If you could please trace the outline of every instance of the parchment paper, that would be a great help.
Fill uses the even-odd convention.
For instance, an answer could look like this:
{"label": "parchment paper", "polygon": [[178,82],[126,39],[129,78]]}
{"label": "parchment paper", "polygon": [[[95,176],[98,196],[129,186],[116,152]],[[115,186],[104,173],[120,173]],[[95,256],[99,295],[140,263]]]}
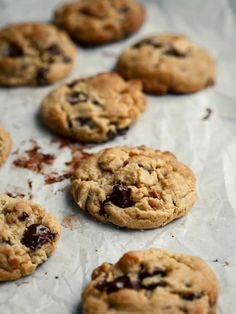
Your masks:
{"label": "parchment paper", "polygon": [[[163,150],[169,150],[193,169],[197,177],[198,199],[195,205],[188,215],[160,229],[145,231],[130,231],[100,224],[78,210],[68,192],[69,180],[50,185],[45,184],[43,175],[27,170],[17,168],[13,165],[16,155],[12,154],[8,161],[0,170],[0,192],[21,193],[41,204],[60,219],[63,223],[61,240],[55,254],[32,275],[15,282],[0,284],[0,313],[9,314],[44,313],[55,314],[80,313],[81,292],[90,279],[91,271],[104,261],[115,262],[125,251],[155,247],[163,247],[174,251],[201,256],[215,271],[220,282],[221,290],[218,314],[236,314],[236,255],[235,251],[236,235],[236,55],[236,0],[223,0],[152,0],[144,2],[147,8],[147,21],[141,31],[127,40],[100,48],[84,50],[78,47],[78,63],[75,71],[64,81],[67,82],[74,78],[112,69],[115,59],[123,47],[133,43],[144,35],[157,32],[173,32],[186,34],[196,42],[206,47],[214,56],[218,64],[217,85],[194,95],[180,96],[148,97],[149,109],[126,135],[106,144],[95,147],[92,152],[108,146],[145,144]],[[35,139],[43,152],[56,154],[56,161],[46,171],[65,171],[65,162],[71,161],[71,152],[69,148],[59,149],[58,144],[52,144],[52,135],[40,125],[38,113],[41,100],[54,86],[42,88],[0,88],[0,122],[12,133],[14,144],[13,152],[19,149],[18,155],[33,146],[29,139]],[[54,7],[61,1],[51,0],[0,0],[0,27],[11,22],[26,21],[48,21]],[[29,181],[32,181],[32,188],[29,192]],[[68,224],[68,214],[72,221]],[[209,111],[213,110],[208,119]]]}

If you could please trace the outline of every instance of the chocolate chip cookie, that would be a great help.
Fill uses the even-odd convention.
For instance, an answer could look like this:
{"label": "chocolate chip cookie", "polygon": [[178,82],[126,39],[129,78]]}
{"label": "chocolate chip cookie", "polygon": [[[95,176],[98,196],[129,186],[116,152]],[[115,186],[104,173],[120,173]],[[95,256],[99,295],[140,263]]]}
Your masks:
{"label": "chocolate chip cookie", "polygon": [[86,288],[83,294],[83,314],[125,314],[140,314],[144,313],[153,314],[216,314],[216,305],[218,297],[218,283],[215,275],[205,262],[198,257],[172,253],[166,250],[160,249],[148,249],[148,250],[129,252],[124,255],[116,264],[105,263],[93,271],[92,280]]}
{"label": "chocolate chip cookie", "polygon": [[57,133],[77,141],[84,142],[102,142],[110,140],[120,134],[124,134],[127,130],[138,118],[141,112],[145,110],[146,106],[146,100],[142,92],[142,87],[140,81],[134,81],[126,82],[118,75],[114,73],[104,73],[94,76],[78,80],[66,85],[57,88],[48,95],[44,100],[42,104],[42,117],[45,124],[51,129]]}
{"label": "chocolate chip cookie", "polygon": [[67,35],[53,26],[48,24],[32,23],[11,25],[0,30],[0,85],[12,86],[25,85],[43,85],[50,84],[67,76],[75,65],[76,55],[77,54],[76,49]]}
{"label": "chocolate chip cookie", "polygon": [[12,143],[10,135],[4,128],[0,127],[0,166],[5,162],[10,153],[12,145]]}
{"label": "chocolate chip cookie", "polygon": [[143,81],[144,89],[147,93],[159,94],[174,93],[184,94],[196,92],[206,87],[214,84],[215,76],[215,63],[209,54],[203,49],[194,44],[186,37],[178,35],[171,35],[166,34],[162,35],[158,35],[146,38],[137,43],[131,47],[124,50],[120,56],[117,65],[118,72],[126,79],[131,79],[135,78]]}
{"label": "chocolate chip cookie", "polygon": [[118,40],[131,34],[138,30],[144,22],[145,15],[145,11],[143,6],[134,0],[81,0],[79,1],[62,5],[57,8],[54,18],[56,24],[64,29],[75,39],[85,44],[100,44],[112,41]]}
{"label": "chocolate chip cookie", "polygon": [[118,147],[105,149],[95,154],[82,163],[74,173],[72,184],[72,192],[75,200],[80,208],[88,212],[98,220],[104,223],[112,223],[119,226],[134,229],[143,229],[156,228],[162,226],[183,215],[193,206],[196,197],[195,184],[195,178],[191,170],[181,162],[177,160],[175,156],[169,152],[163,152],[144,146],[138,147]]}
{"label": "chocolate chip cookie", "polygon": [[46,261],[53,252],[59,239],[60,229],[59,223],[54,216],[48,213],[40,206],[28,201],[18,198],[12,198],[5,195],[0,195],[0,281],[8,281],[17,279],[21,277],[26,276],[34,272],[38,265]]}

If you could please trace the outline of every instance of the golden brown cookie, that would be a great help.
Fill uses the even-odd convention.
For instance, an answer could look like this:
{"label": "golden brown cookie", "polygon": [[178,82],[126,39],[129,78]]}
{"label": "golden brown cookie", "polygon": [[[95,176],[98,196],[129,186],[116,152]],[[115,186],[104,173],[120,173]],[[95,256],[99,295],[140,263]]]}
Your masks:
{"label": "golden brown cookie", "polygon": [[133,123],[138,119],[140,115],[146,108],[146,99],[142,92],[142,87],[140,81],[134,81],[126,82],[118,75],[114,73],[103,73],[87,78],[83,78],[66,85],[61,86],[52,91],[43,101],[41,110],[44,123],[51,129],[57,133],[77,141],[84,142],[103,142],[113,139],[115,136],[124,134]]}
{"label": "golden brown cookie", "polygon": [[60,233],[60,224],[54,216],[46,212],[41,206],[19,198],[12,198],[5,195],[0,195],[0,281],[8,281],[17,279],[21,277],[29,275],[34,272],[38,265],[46,261],[56,248]]}
{"label": "golden brown cookie", "polygon": [[89,213],[99,221],[133,229],[147,229],[160,227],[165,225],[175,219],[184,215],[194,204],[196,197],[195,177],[191,170],[181,162],[176,159],[174,155],[168,152],[163,152],[144,146],[138,147],[116,147],[103,150],[95,154],[82,163],[75,172],[72,181],[72,192],[75,200],[79,207]]}
{"label": "golden brown cookie", "polygon": [[85,44],[100,44],[112,41],[118,40],[131,34],[138,30],[144,22],[145,15],[145,11],[143,6],[134,0],[79,0],[79,1],[59,6],[55,13],[54,19],[56,24],[64,29],[75,39]]}
{"label": "golden brown cookie", "polygon": [[77,53],[75,46],[64,32],[59,30],[54,25],[39,23],[25,23],[23,24],[17,24],[8,26],[0,30],[0,85],[14,86],[23,85],[43,85],[50,84],[67,76],[74,67]]}
{"label": "golden brown cookie", "polygon": [[145,313],[150,314],[216,314],[216,305],[219,291],[217,279],[213,272],[204,261],[197,257],[174,253],[161,249],[150,249],[141,251],[128,252],[115,264],[105,263],[93,271],[92,280],[86,288],[83,294],[83,314],[141,314]]}
{"label": "golden brown cookie", "polygon": [[147,93],[160,94],[173,93],[186,94],[196,92],[206,87],[214,84],[215,76],[215,63],[211,56],[203,49],[194,44],[186,37],[178,35],[164,34],[151,36],[142,40],[131,47],[124,50],[119,57],[117,65],[117,70],[125,79],[140,79],[143,83],[144,89]]}
{"label": "golden brown cookie", "polygon": [[4,128],[0,127],[0,166],[5,162],[9,155],[11,150],[12,145],[12,141],[10,135]]}

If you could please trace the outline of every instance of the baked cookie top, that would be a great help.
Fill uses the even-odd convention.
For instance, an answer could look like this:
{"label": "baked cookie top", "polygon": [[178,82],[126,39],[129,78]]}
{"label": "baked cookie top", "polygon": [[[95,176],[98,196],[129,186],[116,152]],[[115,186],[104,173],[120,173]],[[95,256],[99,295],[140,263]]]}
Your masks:
{"label": "baked cookie top", "polygon": [[59,6],[55,13],[54,20],[57,25],[65,29],[72,37],[81,42],[86,44],[100,44],[120,39],[133,33],[140,28],[144,21],[145,15],[145,11],[143,6],[134,0],[79,0],[79,1]]}
{"label": "baked cookie top", "polygon": [[128,79],[134,78],[143,80],[144,90],[149,93],[160,94],[165,94],[169,92],[174,93],[192,93],[214,84],[215,76],[215,65],[213,60],[209,54],[204,49],[199,47],[193,43],[185,36],[167,34],[151,36],[142,40],[131,47],[124,50],[121,54],[118,60],[117,67],[118,72],[124,77]]}
{"label": "baked cookie top", "polygon": [[52,25],[40,23],[24,23],[9,26],[0,30],[0,85],[7,85],[11,86],[24,85],[43,85],[50,84],[65,77],[72,69],[74,67],[77,53],[74,45],[66,34]]}
{"label": "baked cookie top", "polygon": [[38,265],[46,261],[55,249],[59,239],[60,229],[60,224],[54,216],[46,212],[41,206],[19,198],[12,198],[5,195],[0,195],[0,281],[5,281],[14,280],[30,274],[34,272]]}
{"label": "baked cookie top", "polygon": [[162,226],[183,215],[193,206],[196,197],[195,184],[195,178],[191,170],[186,166],[175,158],[175,156],[169,152],[163,152],[144,146],[138,147],[118,147],[105,149],[95,154],[82,163],[74,173],[72,184],[72,190],[74,198],[79,207],[88,212],[98,220],[104,223],[112,223],[119,226],[134,229],[143,229],[156,228]]}
{"label": "baked cookie top", "polygon": [[134,81],[126,82],[118,75],[114,73],[103,73],[87,78],[83,78],[66,85],[61,86],[52,91],[43,101],[42,106],[42,117],[46,125],[55,132],[81,142],[103,142],[112,139],[117,135],[122,134],[126,131],[131,124],[137,120],[141,112],[145,110],[146,106],[146,99],[142,92],[142,87],[140,81]]}
{"label": "baked cookie top", "polygon": [[125,314],[123,313],[138,314],[144,313],[153,314],[215,314],[218,295],[218,283],[215,275],[205,262],[197,257],[173,253],[162,249],[150,249],[146,250],[126,253],[116,264],[105,263],[93,271],[92,280],[85,289],[83,296],[83,306],[84,314],[106,314],[110,313],[115,314]]}
{"label": "baked cookie top", "polygon": [[12,145],[12,143],[10,135],[4,128],[0,127],[0,166],[5,162],[10,153]]}

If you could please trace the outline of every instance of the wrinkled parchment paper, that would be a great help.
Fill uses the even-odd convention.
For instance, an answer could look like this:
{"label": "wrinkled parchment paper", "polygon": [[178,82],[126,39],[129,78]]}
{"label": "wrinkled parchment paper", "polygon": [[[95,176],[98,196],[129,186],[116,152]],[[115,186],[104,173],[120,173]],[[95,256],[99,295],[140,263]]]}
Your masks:
{"label": "wrinkled parchment paper", "polygon": [[[115,262],[125,251],[155,247],[163,247],[174,251],[201,256],[215,271],[220,281],[221,291],[218,314],[234,314],[236,306],[236,249],[236,104],[236,0],[171,0],[143,1],[147,8],[147,21],[141,31],[129,39],[100,48],[83,50],[78,47],[78,63],[74,73],[63,81],[67,82],[74,78],[112,69],[117,56],[122,48],[133,43],[144,35],[157,32],[170,32],[183,33],[189,36],[196,42],[206,47],[214,56],[218,65],[217,85],[194,95],[182,96],[148,97],[150,107],[128,134],[104,145],[99,145],[91,150],[96,151],[106,146],[145,144],[163,150],[169,150],[193,169],[197,177],[198,199],[195,205],[188,215],[160,229],[147,231],[130,231],[100,224],[77,209],[68,191],[69,180],[45,186],[44,177],[31,171],[17,168],[12,164],[17,155],[12,154],[8,161],[0,170],[0,192],[9,192],[22,193],[40,203],[59,218],[63,223],[61,240],[55,254],[32,275],[15,282],[0,284],[0,313],[9,314],[43,313],[54,314],[80,313],[81,292],[90,279],[91,271],[103,261]],[[38,113],[41,100],[53,87],[27,88],[0,89],[0,122],[12,133],[14,145],[13,151],[20,149],[19,153],[32,146],[29,139],[35,139],[43,152],[56,154],[56,159],[49,171],[60,171],[71,158],[71,152],[67,147],[59,149],[57,144],[50,143],[53,137],[40,123]],[[53,8],[61,1],[53,0],[0,0],[0,27],[8,23],[28,20],[35,21],[49,21]],[[32,189],[29,193],[29,181],[32,181]]]}

